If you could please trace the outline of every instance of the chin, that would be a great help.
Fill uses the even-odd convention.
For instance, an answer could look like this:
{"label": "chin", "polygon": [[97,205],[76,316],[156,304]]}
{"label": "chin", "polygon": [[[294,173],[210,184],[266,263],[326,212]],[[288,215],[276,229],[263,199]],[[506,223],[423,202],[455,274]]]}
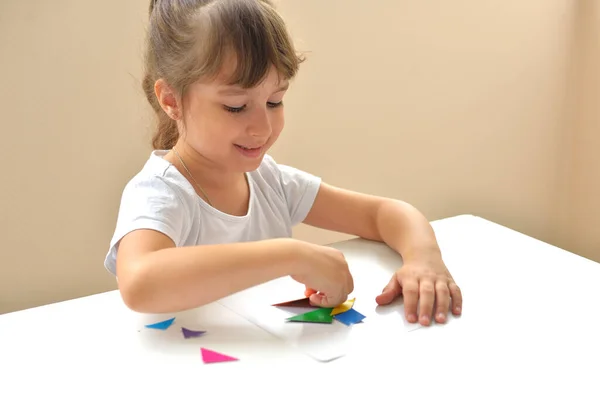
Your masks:
{"label": "chin", "polygon": [[262,154],[262,155],[256,158],[244,163],[243,168],[243,172],[250,172],[254,171],[259,168],[264,158],[264,154]]}
{"label": "chin", "polygon": [[234,157],[228,162],[222,164],[225,168],[231,172],[240,173],[246,173],[254,171],[258,169],[264,158],[264,154],[252,159],[242,159],[238,156]]}
{"label": "chin", "polygon": [[236,169],[240,172],[250,172],[256,170],[260,165],[263,160],[268,149],[267,145],[266,147],[257,152],[249,151],[241,151],[237,148],[234,154],[235,162],[232,163],[232,165],[236,165]]}

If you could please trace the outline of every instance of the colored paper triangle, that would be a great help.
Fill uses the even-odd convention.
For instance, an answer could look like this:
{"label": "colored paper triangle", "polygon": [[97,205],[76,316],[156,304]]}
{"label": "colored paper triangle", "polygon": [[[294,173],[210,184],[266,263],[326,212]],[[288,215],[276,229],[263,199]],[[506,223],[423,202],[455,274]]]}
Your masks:
{"label": "colored paper triangle", "polygon": [[314,306],[310,304],[310,300],[307,296],[307,298],[303,298],[286,302],[281,303],[273,304],[273,306],[286,307],[291,307],[312,308],[317,308],[317,306]]}
{"label": "colored paper triangle", "polygon": [[287,319],[288,321],[293,322],[298,322],[321,323],[332,323],[333,317],[330,315],[332,308],[319,308],[319,309],[305,313],[294,316]]}
{"label": "colored paper triangle", "polygon": [[192,330],[182,327],[181,329],[184,337],[187,339],[201,336],[207,332],[205,331],[198,331]]}
{"label": "colored paper triangle", "polygon": [[366,317],[354,309],[352,308],[342,313],[335,315],[334,318],[348,326],[361,322]]}
{"label": "colored paper triangle", "polygon": [[171,318],[171,319],[152,324],[146,325],[146,328],[154,329],[165,330],[169,328],[172,324],[174,322],[175,318]]}
{"label": "colored paper triangle", "polygon": [[205,348],[201,348],[201,352],[203,360],[206,363],[213,363],[233,361],[238,361],[238,359],[227,355],[210,350]]}
{"label": "colored paper triangle", "polygon": [[353,307],[355,300],[355,298],[352,299],[347,301],[340,305],[339,305],[332,310],[331,315],[334,316],[336,315],[347,311]]}

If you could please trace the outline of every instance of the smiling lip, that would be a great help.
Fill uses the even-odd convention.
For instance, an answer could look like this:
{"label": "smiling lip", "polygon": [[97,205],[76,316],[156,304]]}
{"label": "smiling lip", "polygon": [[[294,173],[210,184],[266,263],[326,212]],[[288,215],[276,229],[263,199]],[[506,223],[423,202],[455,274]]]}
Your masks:
{"label": "smiling lip", "polygon": [[263,147],[265,146],[253,147],[247,147],[235,144],[234,147],[243,155],[250,158],[255,158],[259,157],[262,153]]}

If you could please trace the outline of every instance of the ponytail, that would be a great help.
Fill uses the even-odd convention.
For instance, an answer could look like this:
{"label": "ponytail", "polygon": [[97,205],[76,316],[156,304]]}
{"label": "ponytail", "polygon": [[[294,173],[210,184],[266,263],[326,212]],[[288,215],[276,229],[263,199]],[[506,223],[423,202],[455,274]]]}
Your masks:
{"label": "ponytail", "polygon": [[149,15],[152,15],[152,13],[158,2],[158,0],[150,0],[149,9]]}

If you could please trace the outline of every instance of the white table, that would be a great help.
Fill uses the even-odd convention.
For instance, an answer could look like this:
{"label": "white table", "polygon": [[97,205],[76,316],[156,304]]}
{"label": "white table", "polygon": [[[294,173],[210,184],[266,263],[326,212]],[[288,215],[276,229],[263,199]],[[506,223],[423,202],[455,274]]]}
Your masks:
{"label": "white table", "polygon": [[[375,335],[367,317],[360,327],[365,333],[346,356],[327,363],[315,361],[218,303],[178,314],[176,324],[196,325],[209,331],[202,339],[182,340],[178,330],[152,331],[143,328],[144,324],[160,320],[163,316],[138,315],[125,308],[116,291],[7,314],[0,317],[0,398],[7,399],[58,397],[62,399],[80,398],[142,399],[155,398],[231,398],[258,394],[260,399],[311,398],[399,398],[523,398],[600,398],[600,389],[596,381],[600,374],[600,326],[596,317],[600,309],[600,265],[478,217],[465,215],[433,222],[446,261],[464,294],[463,317],[451,319],[448,324],[416,329],[382,330]],[[358,273],[364,283],[356,304],[367,312],[383,282],[381,272],[373,282],[364,276],[366,270],[396,269],[402,263],[399,257],[382,244],[356,239],[331,245],[344,251],[352,270]],[[241,358],[239,362],[204,365],[200,357],[200,345]],[[388,312],[397,314],[400,306],[387,307]]]}

